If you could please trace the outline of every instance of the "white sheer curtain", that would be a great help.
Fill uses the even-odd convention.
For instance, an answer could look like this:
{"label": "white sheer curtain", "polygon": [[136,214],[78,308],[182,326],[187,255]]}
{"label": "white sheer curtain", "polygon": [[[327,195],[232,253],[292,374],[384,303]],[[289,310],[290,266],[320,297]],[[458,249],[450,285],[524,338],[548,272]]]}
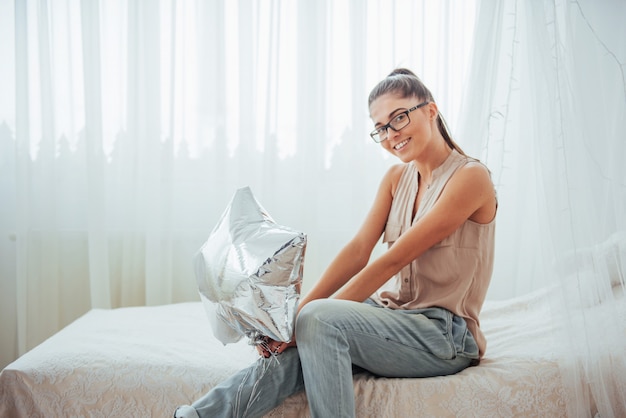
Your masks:
{"label": "white sheer curtain", "polygon": [[220,1],[28,0],[14,2],[0,1],[0,86],[0,258],[1,360],[3,366],[91,308],[162,304],[199,299],[190,260],[212,229],[237,187],[248,185],[276,221],[307,232],[309,239],[305,269],[305,288],[313,283],[332,257],[358,227],[373,198],[382,174],[391,161],[370,139],[367,95],[376,82],[397,66],[412,68],[431,88],[451,126],[456,122],[472,38],[474,2],[346,0],[340,1]]}
{"label": "white sheer curtain", "polygon": [[480,1],[476,17],[475,45],[459,130],[468,152],[481,157],[491,168],[499,193],[499,205],[496,267],[489,296],[500,298],[512,297],[545,286],[552,286],[555,342],[569,401],[566,409],[570,417],[581,417],[596,413],[602,417],[626,417],[626,304],[622,296],[626,273],[626,63],[626,3],[622,1]]}
{"label": "white sheer curtain", "polygon": [[626,269],[626,74],[626,4],[622,1],[481,1],[475,13],[473,2],[431,1],[166,1],[41,1],[0,2],[0,258],[1,365],[7,363],[90,308],[167,303],[198,299],[190,259],[207,236],[236,188],[248,184],[276,220],[306,232],[309,236],[304,285],[309,286],[358,225],[367,210],[383,171],[391,162],[368,138],[367,94],[373,85],[397,65],[412,68],[431,88],[464,151],[483,159],[491,169],[500,199],[496,267],[488,298],[506,299],[548,286],[554,291],[555,341],[569,394],[568,415],[585,416],[596,409],[602,417],[626,415],[624,302],[618,297]]}

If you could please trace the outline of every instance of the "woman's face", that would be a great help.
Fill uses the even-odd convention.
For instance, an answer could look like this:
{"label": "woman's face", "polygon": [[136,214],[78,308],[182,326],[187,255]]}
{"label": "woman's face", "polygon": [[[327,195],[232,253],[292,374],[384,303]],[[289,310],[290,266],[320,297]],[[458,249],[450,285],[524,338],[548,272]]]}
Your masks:
{"label": "woman's face", "polygon": [[[433,130],[436,126],[433,121],[437,114],[436,105],[432,102],[408,113],[409,123],[397,132],[391,128],[387,128],[387,139],[382,141],[381,146],[404,162],[408,162],[417,159],[424,151],[433,138]],[[402,97],[396,94],[385,94],[374,100],[370,106],[370,116],[376,128],[386,125],[394,118],[424,101],[414,97]]]}

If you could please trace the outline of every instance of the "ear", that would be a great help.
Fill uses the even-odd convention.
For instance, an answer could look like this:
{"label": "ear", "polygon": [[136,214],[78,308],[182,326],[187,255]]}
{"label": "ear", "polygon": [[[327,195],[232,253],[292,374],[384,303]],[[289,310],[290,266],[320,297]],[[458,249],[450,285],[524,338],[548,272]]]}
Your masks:
{"label": "ear", "polygon": [[436,103],[434,102],[430,102],[427,106],[427,110],[429,118],[432,121],[436,121],[437,118],[439,114],[439,111]]}

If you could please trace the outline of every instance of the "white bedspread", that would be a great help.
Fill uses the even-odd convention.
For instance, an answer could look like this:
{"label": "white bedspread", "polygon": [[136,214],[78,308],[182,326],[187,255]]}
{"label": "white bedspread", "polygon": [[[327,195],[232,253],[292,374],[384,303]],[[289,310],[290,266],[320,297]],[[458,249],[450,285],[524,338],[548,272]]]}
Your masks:
{"label": "white bedspread", "polygon": [[[201,302],[194,302],[152,307],[138,307],[109,310],[92,310],[46,341],[5,368],[0,375],[0,416],[16,418],[57,417],[170,417],[176,405],[191,403],[217,383],[257,358],[256,351],[244,342],[224,346],[213,337]],[[552,328],[546,319],[550,316],[545,294],[537,293],[505,302],[487,302],[480,318],[488,341],[486,356],[482,363],[453,376],[418,379],[388,379],[362,375],[354,378],[358,417],[528,417],[532,416],[553,417],[565,416],[565,404],[559,369],[555,359]],[[270,413],[271,417],[308,417],[305,394],[297,394]]]}

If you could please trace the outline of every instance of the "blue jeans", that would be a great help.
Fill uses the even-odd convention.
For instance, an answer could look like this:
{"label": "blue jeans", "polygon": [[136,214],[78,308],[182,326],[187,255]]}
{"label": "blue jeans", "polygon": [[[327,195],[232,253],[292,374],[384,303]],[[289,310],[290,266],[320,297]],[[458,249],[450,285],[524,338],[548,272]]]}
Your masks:
{"label": "blue jeans", "polygon": [[214,388],[190,406],[179,407],[175,416],[189,418],[261,417],[283,402],[289,396],[305,389],[312,418],[343,417],[355,417],[353,371],[363,369],[375,375],[387,377],[427,377],[454,374],[475,363],[478,358],[478,348],[463,319],[442,308],[430,308],[414,310],[394,310],[382,307],[369,300],[364,303],[330,299],[310,301],[301,311],[296,322],[297,348],[291,348],[274,358],[261,358],[251,366],[240,371]]}

